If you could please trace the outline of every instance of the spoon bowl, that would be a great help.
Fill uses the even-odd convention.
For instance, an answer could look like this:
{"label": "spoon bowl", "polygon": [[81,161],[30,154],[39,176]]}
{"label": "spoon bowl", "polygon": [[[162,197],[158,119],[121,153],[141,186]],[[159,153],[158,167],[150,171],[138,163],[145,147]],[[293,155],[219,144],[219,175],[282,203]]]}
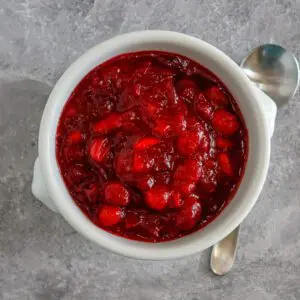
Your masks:
{"label": "spoon bowl", "polygon": [[294,96],[299,84],[299,65],[295,56],[279,45],[271,44],[266,44],[260,46],[252,51],[241,63],[241,67],[252,82],[265,93],[275,101],[278,106],[280,106],[286,103]]}

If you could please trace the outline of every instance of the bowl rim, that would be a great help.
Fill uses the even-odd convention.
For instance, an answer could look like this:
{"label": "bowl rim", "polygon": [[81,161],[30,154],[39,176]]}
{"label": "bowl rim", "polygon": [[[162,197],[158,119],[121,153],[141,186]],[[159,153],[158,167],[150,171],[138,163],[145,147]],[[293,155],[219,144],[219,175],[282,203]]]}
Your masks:
{"label": "bowl rim", "polygon": [[[171,31],[150,30],[127,33],[114,37],[95,46],[81,56],[65,71],[56,84],[49,97],[44,110],[40,126],[38,147],[42,173],[50,196],[58,210],[71,226],[85,237],[106,249],[118,254],[133,258],[153,260],[162,260],[182,257],[199,252],[211,246],[226,236],[239,225],[252,209],[260,193],[267,174],[270,157],[270,142],[263,110],[246,76],[239,67],[225,54],[213,46],[197,38],[184,34]],[[249,157],[247,164],[245,174],[250,167],[253,177],[250,182],[245,183],[243,178],[237,193],[217,218],[206,227],[182,238],[171,241],[158,243],[151,243],[135,241],[113,235],[103,230],[92,223],[77,206],[67,191],[59,171],[55,153],[55,140],[57,124],[62,108],[76,85],[94,67],[90,67],[102,56],[101,62],[115,56],[113,49],[128,47],[137,47],[144,44],[156,43],[163,45],[174,45],[197,51],[209,59],[225,71],[229,72],[228,76],[234,80],[235,89],[241,92],[249,101],[242,101],[253,112],[251,130],[251,137],[249,127],[249,156],[253,157],[254,166],[249,166]],[[235,202],[234,208],[229,208],[236,197],[239,193],[239,203]],[[226,76],[224,72],[223,76],[216,75],[223,81]]]}

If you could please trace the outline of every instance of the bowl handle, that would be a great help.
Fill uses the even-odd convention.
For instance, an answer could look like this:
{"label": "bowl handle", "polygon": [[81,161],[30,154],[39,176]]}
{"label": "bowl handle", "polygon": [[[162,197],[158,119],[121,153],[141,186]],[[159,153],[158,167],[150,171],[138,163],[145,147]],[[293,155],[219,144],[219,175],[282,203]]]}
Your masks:
{"label": "bowl handle", "polygon": [[274,101],[257,87],[253,84],[252,85],[252,86],[257,97],[259,102],[262,104],[263,110],[264,112],[267,125],[270,138],[272,137],[274,130],[275,122],[277,111],[277,107]]}
{"label": "bowl handle", "polygon": [[54,204],[49,195],[41,169],[40,162],[39,163],[39,158],[38,156],[34,164],[33,178],[32,185],[32,192],[35,197],[44,204],[50,209],[55,212],[57,212],[57,210]]}

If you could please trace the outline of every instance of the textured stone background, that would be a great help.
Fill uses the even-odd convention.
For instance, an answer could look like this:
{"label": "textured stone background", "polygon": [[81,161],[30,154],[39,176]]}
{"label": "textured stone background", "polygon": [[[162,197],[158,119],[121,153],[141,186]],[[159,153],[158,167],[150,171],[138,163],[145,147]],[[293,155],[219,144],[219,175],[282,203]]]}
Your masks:
{"label": "textured stone background", "polygon": [[272,142],[272,160],[268,178],[258,203],[243,224],[237,260],[232,272],[222,278],[214,276],[208,269],[209,251],[177,261],[157,262],[136,261],[111,254],[88,242],[74,231],[59,215],[54,214],[33,198],[30,189],[33,162],[37,154],[37,134],[42,111],[49,93],[57,79],[69,64],[91,46],[117,34],[142,29],[167,29],[183,32],[200,37],[218,47],[238,62],[254,47],[265,42],[278,42],[299,55],[300,0],[211,0],[185,0],[135,0],[130,1],[110,0],[0,0],[0,300],[26,299],[30,300],[77,299],[185,300],[243,299],[248,300],[300,300],[300,171],[300,101],[299,93],[278,115],[276,129]]}

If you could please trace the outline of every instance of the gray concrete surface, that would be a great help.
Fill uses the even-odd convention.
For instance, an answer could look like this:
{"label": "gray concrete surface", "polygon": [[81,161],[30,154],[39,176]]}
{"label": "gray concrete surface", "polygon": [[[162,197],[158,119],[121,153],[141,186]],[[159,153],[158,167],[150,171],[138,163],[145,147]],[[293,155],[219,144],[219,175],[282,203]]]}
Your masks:
{"label": "gray concrete surface", "polygon": [[90,243],[76,233],[60,216],[53,213],[33,198],[30,189],[33,163],[37,153],[37,140],[40,117],[48,95],[54,84],[66,67],[86,50],[95,44],[120,33],[143,29],[167,29],[187,33],[201,38],[218,47],[238,62],[254,47],[265,42],[278,42],[299,55],[300,1],[276,0],[192,0],[139,0],[126,1],[114,0],[8,0],[0,0],[0,299],[5,300],[45,300],[60,299],[91,300],[96,299],[169,300],[300,300],[300,99],[299,92],[289,104],[279,112],[274,136],[272,140],[272,157],[268,178],[258,203],[244,222],[236,264],[230,274],[220,278],[210,274],[208,263],[209,251],[180,260],[163,262],[150,262],[138,261],[111,254]]}

